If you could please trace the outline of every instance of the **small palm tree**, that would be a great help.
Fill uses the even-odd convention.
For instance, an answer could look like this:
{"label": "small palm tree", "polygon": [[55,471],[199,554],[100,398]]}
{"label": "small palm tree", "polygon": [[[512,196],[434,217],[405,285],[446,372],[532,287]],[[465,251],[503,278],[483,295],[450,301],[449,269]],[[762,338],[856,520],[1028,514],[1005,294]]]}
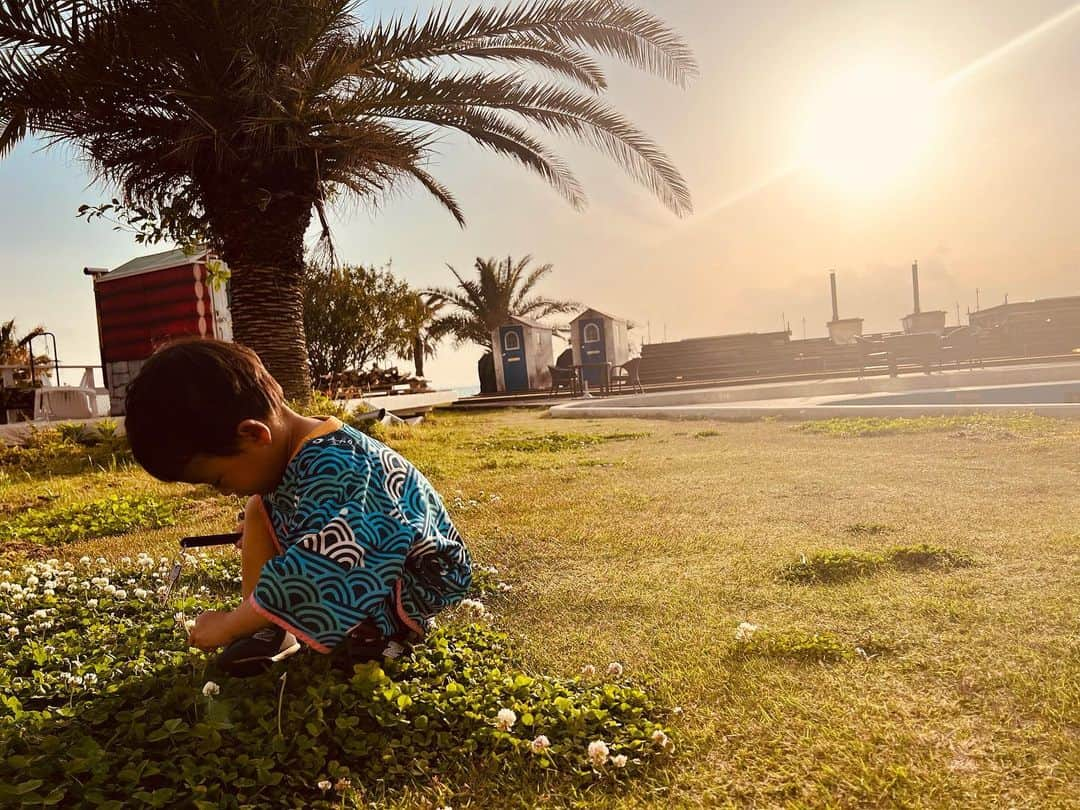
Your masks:
{"label": "small palm tree", "polygon": [[447,304],[457,307],[455,311],[438,317],[432,322],[430,330],[437,335],[452,335],[458,345],[471,342],[492,351],[492,331],[504,323],[510,315],[537,319],[574,310],[580,306],[577,302],[556,300],[532,294],[536,285],[554,269],[549,263],[525,272],[533,257],[526,256],[515,263],[510,257],[498,263],[494,258],[477,257],[474,266],[477,278],[465,279],[450,265],[450,270],[458,281],[457,289],[436,289],[429,291],[429,295],[440,296]]}
{"label": "small palm tree", "polygon": [[446,300],[442,295],[429,293],[417,293],[415,312],[410,324],[412,336],[408,346],[401,347],[400,355],[408,358],[414,363],[415,377],[424,378],[424,361],[435,356],[438,344],[445,335],[445,333],[433,328],[441,310],[446,306]]}
{"label": "small palm tree", "polygon": [[[13,319],[6,322],[0,323],[0,365],[26,366],[26,371],[16,370],[14,376],[17,381],[25,382],[30,380],[29,367],[31,356],[28,346],[29,339],[44,333],[44,328],[39,325],[21,337],[16,337],[17,333],[16,323]],[[51,376],[50,367],[51,359],[46,355],[41,355],[34,358],[35,366],[35,376],[39,378]]]}
{"label": "small palm tree", "polygon": [[530,0],[514,6],[455,12],[436,8],[429,17],[361,23],[356,0],[0,0],[0,158],[28,135],[75,147],[139,220],[170,219],[206,233],[232,272],[233,327],[236,340],[254,348],[291,397],[307,397],[310,393],[302,315],[303,237],[315,212],[327,240],[326,201],[350,196],[375,205],[405,181],[419,182],[462,224],[465,217],[451,192],[426,169],[441,133],[452,129],[536,172],[576,208],[584,204],[582,188],[563,162],[529,128],[578,139],[607,153],[679,215],[690,210],[690,195],[680,174],[656,144],[600,99],[607,82],[592,54],[613,57],[682,85],[697,69],[682,39],[652,14],[617,0]]}

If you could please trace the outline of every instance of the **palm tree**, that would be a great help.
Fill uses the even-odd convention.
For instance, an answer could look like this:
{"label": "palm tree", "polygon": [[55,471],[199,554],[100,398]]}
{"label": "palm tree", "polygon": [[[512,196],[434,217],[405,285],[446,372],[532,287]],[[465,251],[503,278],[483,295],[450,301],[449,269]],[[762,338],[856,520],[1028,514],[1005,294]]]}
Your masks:
{"label": "palm tree", "polygon": [[565,164],[536,137],[533,128],[583,141],[607,153],[678,215],[690,210],[689,192],[680,174],[656,144],[600,99],[607,82],[593,54],[616,58],[682,85],[697,69],[682,39],[651,13],[615,0],[534,0],[505,8],[482,8],[458,14],[439,8],[428,17],[361,23],[357,0],[0,0],[0,158],[28,135],[76,147],[102,182],[118,190],[120,203],[150,218],[177,217],[203,225],[232,271],[234,337],[256,350],[290,396],[308,396],[309,386],[301,312],[304,235],[315,211],[328,244],[326,201],[351,196],[375,205],[404,181],[416,181],[436,197],[461,224],[465,218],[452,193],[425,169],[441,132],[454,129],[539,174],[576,208],[584,205],[584,192]]}
{"label": "palm tree", "polygon": [[429,327],[438,336],[452,335],[458,344],[471,342],[492,351],[492,332],[512,315],[537,319],[574,310],[580,306],[577,302],[555,300],[531,294],[538,282],[553,270],[551,263],[540,266],[525,274],[532,256],[526,256],[515,263],[509,257],[501,262],[488,258],[477,257],[474,266],[478,277],[465,280],[452,266],[448,266],[458,282],[458,289],[433,289],[427,294],[441,297],[447,303],[456,307],[456,311],[437,317]]}
{"label": "palm tree", "polygon": [[416,378],[424,378],[424,361],[435,356],[438,344],[445,335],[445,332],[433,328],[440,312],[446,305],[446,300],[442,295],[431,293],[417,293],[416,298],[415,311],[410,324],[412,334],[407,346],[400,347],[399,354],[410,359],[414,365]]}
{"label": "palm tree", "polygon": [[[28,345],[30,339],[44,333],[44,327],[39,325],[21,337],[17,338],[16,321],[14,319],[4,322],[0,322],[0,365],[27,366],[26,371],[16,370],[12,374],[17,381],[25,382],[30,380],[29,368],[31,355]],[[51,360],[47,355],[40,355],[34,358],[36,378],[51,376],[50,366]]]}

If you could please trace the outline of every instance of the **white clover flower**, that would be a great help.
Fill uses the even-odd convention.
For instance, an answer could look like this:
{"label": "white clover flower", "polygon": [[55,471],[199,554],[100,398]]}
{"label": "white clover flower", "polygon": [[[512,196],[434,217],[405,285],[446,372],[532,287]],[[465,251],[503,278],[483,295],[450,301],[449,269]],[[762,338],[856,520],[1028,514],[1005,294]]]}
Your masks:
{"label": "white clover flower", "polygon": [[617,768],[623,768],[626,766],[628,759],[627,755],[623,754],[619,754],[621,755],[612,756],[610,760],[613,765]]}
{"label": "white clover flower", "polygon": [[95,561],[97,565],[106,565],[108,564],[108,560],[106,558],[102,557],[98,557]]}
{"label": "white clover flower", "polygon": [[85,555],[80,558],[79,563],[83,565],[89,565],[91,562],[91,558]]}
{"label": "white clover flower", "polygon": [[207,681],[202,688],[202,694],[207,697],[217,696],[220,692],[220,689],[219,685],[212,681]]}
{"label": "white clover flower", "polygon": [[43,595],[46,596],[55,596],[55,590],[51,588],[47,588],[43,590]]}
{"label": "white clover flower", "polygon": [[127,594],[126,590],[122,589],[116,589],[114,592],[114,596],[118,599],[127,599]]}
{"label": "white clover flower", "polygon": [[17,637],[20,633],[19,629],[13,626],[8,629],[8,635],[12,638]]}
{"label": "white clover flower", "polygon": [[194,629],[196,623],[194,619],[188,619],[183,622],[185,630],[189,633]]}
{"label": "white clover flower", "polygon": [[135,588],[133,592],[136,599],[141,600],[145,600],[150,593],[144,589],[140,588]]}
{"label": "white clover flower", "polygon": [[478,600],[468,598],[463,600],[460,604],[462,608],[470,612],[479,617],[484,617],[487,613],[485,606]]}
{"label": "white clover flower", "polygon": [[0,621],[7,623],[11,623],[13,621],[13,617],[9,614],[5,613],[0,613]]}
{"label": "white clover flower", "polygon": [[480,569],[485,572],[493,575],[498,573],[499,569],[494,565],[490,565]]}
{"label": "white clover flower", "polygon": [[117,593],[117,589],[114,585],[110,584],[105,586],[103,590],[105,594],[111,595],[115,595]]}
{"label": "white clover flower", "polygon": [[32,588],[38,585],[40,581],[37,577],[31,574],[26,580],[26,585]]}
{"label": "white clover flower", "polygon": [[319,781],[316,786],[324,793],[330,790],[333,784],[328,780],[324,780]]}
{"label": "white clover flower", "polygon": [[343,777],[338,779],[333,788],[338,792],[343,792],[347,790],[351,787],[351,780]]}
{"label": "white clover flower", "polygon": [[93,685],[98,681],[98,677],[94,672],[85,673],[82,677],[82,683],[85,685]]}
{"label": "white clover flower", "polygon": [[609,749],[606,743],[601,740],[597,740],[589,743],[587,750],[588,756],[592,764],[596,767],[600,767],[604,765],[609,755]]}
{"label": "white clover flower", "polygon": [[92,608],[96,608],[99,603],[97,599],[92,598],[87,600],[88,607]]}
{"label": "white clover flower", "polygon": [[38,619],[42,619],[47,618],[48,614],[48,609],[40,609],[34,611],[31,615],[32,618]]}
{"label": "white clover flower", "polygon": [[586,677],[591,677],[595,676],[596,672],[595,666],[590,664],[585,664],[581,670],[581,674]]}
{"label": "white clover flower", "polygon": [[748,622],[741,622],[738,626],[735,633],[735,639],[740,642],[749,641],[759,628],[758,626]]}
{"label": "white clover flower", "polygon": [[46,561],[46,565],[53,567],[57,566],[59,563],[59,558],[50,558]]}
{"label": "white clover flower", "polygon": [[126,556],[122,556],[119,561],[121,565],[128,566],[130,565],[132,561],[130,557]]}
{"label": "white clover flower", "polygon": [[620,677],[623,673],[623,667],[621,663],[613,662],[607,666],[607,675],[610,677]]}
{"label": "white clover flower", "polygon": [[534,753],[542,753],[550,748],[551,744],[548,738],[544,735],[539,735],[531,742],[531,748]]}
{"label": "white clover flower", "polygon": [[674,745],[666,733],[659,729],[655,729],[651,736],[651,740],[662,749],[667,752],[670,753],[674,751]]}
{"label": "white clover flower", "polygon": [[66,572],[72,572],[74,569],[74,565],[71,561],[66,561],[63,565],[63,570]]}
{"label": "white clover flower", "polygon": [[672,710],[672,714],[676,716],[681,716],[684,712],[683,708],[679,706],[675,706]]}
{"label": "white clover flower", "polygon": [[499,709],[497,716],[496,725],[499,730],[506,731],[510,731],[516,722],[517,716],[513,710],[507,708]]}
{"label": "white clover flower", "polygon": [[496,589],[500,592],[507,592],[511,591],[513,587],[511,584],[503,582],[499,582]]}

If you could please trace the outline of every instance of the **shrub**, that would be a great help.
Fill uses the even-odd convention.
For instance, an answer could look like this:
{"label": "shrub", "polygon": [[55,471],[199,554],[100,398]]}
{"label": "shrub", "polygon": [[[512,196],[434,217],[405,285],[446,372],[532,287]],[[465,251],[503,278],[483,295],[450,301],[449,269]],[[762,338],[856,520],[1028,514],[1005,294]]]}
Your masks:
{"label": "shrub", "polygon": [[872,523],[863,523],[859,522],[843,527],[846,533],[858,536],[861,535],[876,535],[886,533],[893,530],[891,527],[884,524]]}
{"label": "shrub", "polygon": [[117,423],[104,419],[92,432],[75,423],[46,429],[34,428],[29,431],[21,445],[11,446],[0,445],[0,472],[9,476],[13,473],[34,476],[79,474],[90,470],[130,465],[133,461],[126,436],[117,434]]}
{"label": "shrub", "polygon": [[[115,568],[85,560],[78,565],[38,564],[0,580],[10,613],[0,617],[0,803],[81,805],[113,808],[171,806],[183,802],[199,808],[332,806],[318,782],[348,779],[357,787],[429,786],[436,775],[452,778],[472,767],[485,773],[584,784],[603,773],[620,779],[635,774],[670,747],[660,710],[647,692],[624,679],[607,682],[524,673],[506,636],[478,624],[437,630],[407,658],[385,665],[358,665],[349,675],[335,671],[326,655],[300,654],[263,677],[236,681],[216,675],[203,654],[189,650],[173,613],[180,607],[184,616],[224,604],[215,587],[227,585],[235,566],[200,558],[196,571],[209,574],[171,606],[162,606],[154,596],[165,569],[154,561]],[[618,762],[589,760],[588,745],[602,739]],[[220,693],[203,692],[207,679],[216,680]],[[513,711],[512,723],[497,723],[502,710]],[[549,748],[532,744],[540,734],[549,739]]]}
{"label": "shrub", "polygon": [[870,575],[886,564],[885,558],[880,555],[867,552],[841,550],[815,553],[808,557],[804,555],[796,562],[790,564],[781,569],[780,578],[785,581],[799,583],[833,583],[844,582]]}
{"label": "shrub", "polygon": [[894,547],[886,552],[887,559],[896,567],[903,570],[915,570],[923,568],[936,568],[945,569],[971,567],[975,564],[975,559],[966,553],[929,545],[924,543],[916,546],[904,547]]}
{"label": "shrub", "polygon": [[779,574],[781,580],[800,584],[831,583],[845,582],[871,575],[890,566],[900,570],[909,571],[926,568],[947,569],[975,566],[975,560],[965,553],[925,544],[915,546],[891,548],[880,554],[870,552],[845,550],[819,552],[808,556],[802,555],[799,560],[781,568]]}
{"label": "shrub", "polygon": [[791,631],[772,631],[754,627],[753,631],[737,638],[732,654],[736,658],[758,657],[807,663],[812,662],[834,662],[852,658],[856,655],[856,646],[845,642],[830,632],[811,633],[797,630]]}
{"label": "shrub", "polygon": [[1051,435],[1072,429],[1067,421],[1026,413],[1018,412],[1007,414],[972,414],[948,416],[887,417],[841,417],[803,422],[795,426],[795,430],[807,433],[829,435],[839,437],[864,437],[931,432],[957,431],[959,436],[994,434],[1004,438]]}
{"label": "shrub", "polygon": [[501,453],[510,452],[533,453],[547,453],[581,449],[611,441],[623,441],[646,437],[651,434],[641,432],[617,432],[606,434],[555,433],[533,434],[497,435],[472,443],[476,449]]}

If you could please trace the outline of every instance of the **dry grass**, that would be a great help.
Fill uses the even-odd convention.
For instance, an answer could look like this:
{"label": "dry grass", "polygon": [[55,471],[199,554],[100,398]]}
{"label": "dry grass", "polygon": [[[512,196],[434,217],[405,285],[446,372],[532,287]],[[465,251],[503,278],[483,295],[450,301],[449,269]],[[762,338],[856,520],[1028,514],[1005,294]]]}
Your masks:
{"label": "dry grass", "polygon": [[[1080,503],[1075,494],[1079,461],[1075,423],[962,426],[911,431],[845,431],[841,424],[820,435],[782,423],[684,425],[645,421],[555,422],[532,412],[440,416],[434,424],[394,431],[387,439],[428,474],[445,498],[477,502],[454,517],[479,562],[507,568],[515,590],[497,598],[498,623],[517,638],[534,670],[573,675],[586,663],[624,662],[630,675],[648,680],[668,704],[682,706],[676,764],[622,790],[548,796],[539,785],[463,786],[453,806],[580,805],[595,807],[1077,807],[1080,793]],[[980,565],[953,570],[892,571],[836,585],[792,585],[778,580],[777,570],[802,554],[848,550],[874,553],[924,543],[970,554]],[[735,627],[745,620],[777,633],[826,633],[877,652],[832,663],[800,663],[778,658],[732,655]],[[225,528],[233,505],[208,502],[199,522],[151,534],[72,545],[64,554],[171,553],[178,534]],[[0,486],[0,504],[34,498],[36,483]],[[160,491],[140,474],[124,473],[123,486]],[[398,797],[389,805],[428,807],[424,796]],[[596,440],[528,438],[547,434],[619,437]]]}

